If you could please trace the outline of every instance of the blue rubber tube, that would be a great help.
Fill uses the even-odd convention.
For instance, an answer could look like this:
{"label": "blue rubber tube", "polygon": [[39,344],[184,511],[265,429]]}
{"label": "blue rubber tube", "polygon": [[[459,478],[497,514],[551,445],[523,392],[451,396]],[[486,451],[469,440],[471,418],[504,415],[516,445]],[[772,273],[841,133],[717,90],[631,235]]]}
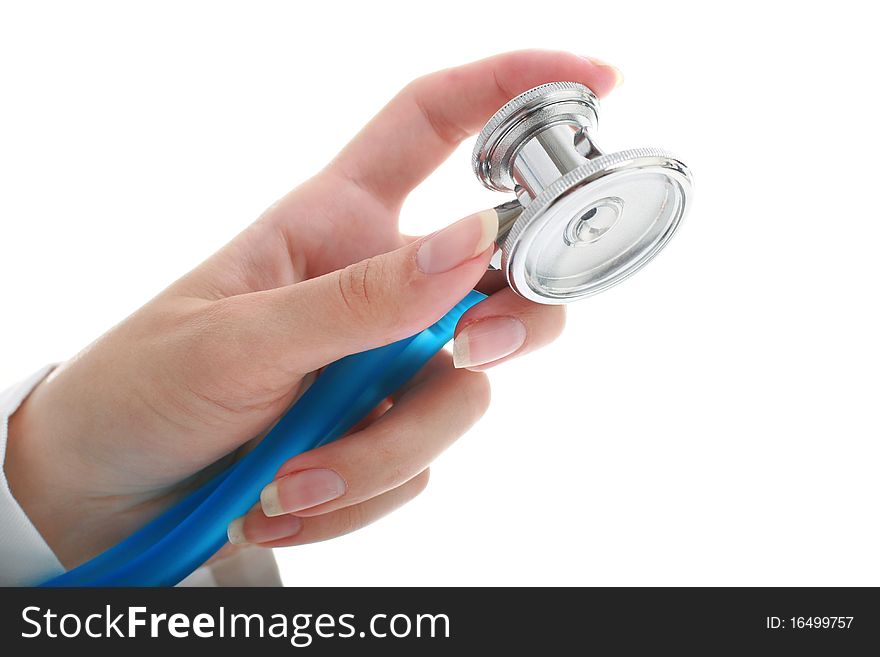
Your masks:
{"label": "blue rubber tube", "polygon": [[451,339],[457,322],[466,310],[486,297],[473,290],[440,320],[417,335],[382,347],[346,357],[328,366],[312,385],[257,446],[247,455],[123,541],[82,565],[46,582],[42,586],[170,586],[178,583],[219,550],[227,541],[226,529],[231,521],[245,514],[258,500],[262,488],[271,481],[282,464],[292,457],[340,437],[409,379]]}

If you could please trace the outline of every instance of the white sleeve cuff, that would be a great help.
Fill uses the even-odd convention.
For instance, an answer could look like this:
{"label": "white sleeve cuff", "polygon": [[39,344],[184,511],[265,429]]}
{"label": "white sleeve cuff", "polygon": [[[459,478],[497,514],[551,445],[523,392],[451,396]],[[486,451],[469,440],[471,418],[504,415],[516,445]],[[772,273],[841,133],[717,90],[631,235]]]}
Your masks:
{"label": "white sleeve cuff", "polygon": [[4,470],[9,418],[33,389],[55,368],[53,364],[42,368],[23,381],[0,393],[0,586],[21,586],[37,584],[62,573],[64,569],[48,545],[17,502],[9,487]]}

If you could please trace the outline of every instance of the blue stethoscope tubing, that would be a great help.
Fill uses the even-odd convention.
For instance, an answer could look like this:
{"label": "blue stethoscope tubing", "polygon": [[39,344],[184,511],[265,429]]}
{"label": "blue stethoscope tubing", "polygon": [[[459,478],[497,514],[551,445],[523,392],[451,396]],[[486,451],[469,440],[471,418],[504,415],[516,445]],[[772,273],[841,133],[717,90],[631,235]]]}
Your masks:
{"label": "blue stethoscope tubing", "polygon": [[486,297],[473,290],[436,323],[416,335],[381,347],[345,357],[329,365],[291,408],[252,451],[130,536],[89,561],[42,584],[48,587],[103,586],[174,586],[206,561],[226,543],[228,523],[246,514],[257,502],[262,488],[273,479],[281,465],[292,457],[336,439],[344,434],[421,369],[453,336],[456,323],[468,309]]}

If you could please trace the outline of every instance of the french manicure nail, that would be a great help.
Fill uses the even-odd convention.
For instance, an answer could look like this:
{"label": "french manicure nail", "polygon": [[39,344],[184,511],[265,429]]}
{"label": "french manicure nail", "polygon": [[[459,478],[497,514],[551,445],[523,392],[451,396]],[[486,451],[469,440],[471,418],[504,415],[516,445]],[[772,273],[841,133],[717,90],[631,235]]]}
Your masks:
{"label": "french manicure nail", "polygon": [[229,542],[234,545],[241,545],[265,543],[294,536],[300,532],[303,526],[303,520],[295,516],[287,515],[270,520],[253,518],[248,527],[248,534],[245,538],[244,526],[245,518],[240,517],[232,521],[227,528],[227,534]]}
{"label": "french manicure nail", "polygon": [[244,535],[244,517],[239,517],[234,520],[228,525],[227,532],[228,542],[234,545],[244,545],[248,543]]}
{"label": "french manicure nail", "polygon": [[498,230],[498,218],[495,210],[485,210],[465,218],[426,238],[418,249],[416,258],[418,269],[427,274],[436,274],[448,271],[484,252],[496,238]]}
{"label": "french manicure nail", "polygon": [[292,513],[313,507],[340,497],[346,492],[346,483],[335,471],[328,469],[311,469],[297,472],[278,479],[266,486],[261,493],[261,506],[265,515],[271,517]]}
{"label": "french manicure nail", "polygon": [[598,58],[588,56],[584,56],[583,59],[585,59],[597,66],[603,67],[609,69],[613,72],[615,79],[615,88],[619,87],[623,83],[624,77],[620,69]]}
{"label": "french manicure nail", "polygon": [[524,343],[527,336],[525,325],[514,317],[491,317],[471,323],[455,337],[453,348],[453,360],[455,368],[468,368],[487,364],[496,361],[517,351]]}

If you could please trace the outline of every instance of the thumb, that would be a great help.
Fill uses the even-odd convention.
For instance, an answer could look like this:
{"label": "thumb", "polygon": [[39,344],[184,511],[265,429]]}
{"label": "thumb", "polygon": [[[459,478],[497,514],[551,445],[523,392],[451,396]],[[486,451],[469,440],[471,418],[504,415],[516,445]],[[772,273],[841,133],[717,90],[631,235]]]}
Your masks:
{"label": "thumb", "polygon": [[433,324],[471,290],[485,272],[492,255],[498,228],[498,218],[495,210],[486,210],[463,219],[438,232],[391,252],[373,257],[319,277],[281,288],[237,296],[227,299],[261,335],[258,347],[272,349],[279,366],[288,371],[306,373],[344,356],[387,344],[414,334]]}

